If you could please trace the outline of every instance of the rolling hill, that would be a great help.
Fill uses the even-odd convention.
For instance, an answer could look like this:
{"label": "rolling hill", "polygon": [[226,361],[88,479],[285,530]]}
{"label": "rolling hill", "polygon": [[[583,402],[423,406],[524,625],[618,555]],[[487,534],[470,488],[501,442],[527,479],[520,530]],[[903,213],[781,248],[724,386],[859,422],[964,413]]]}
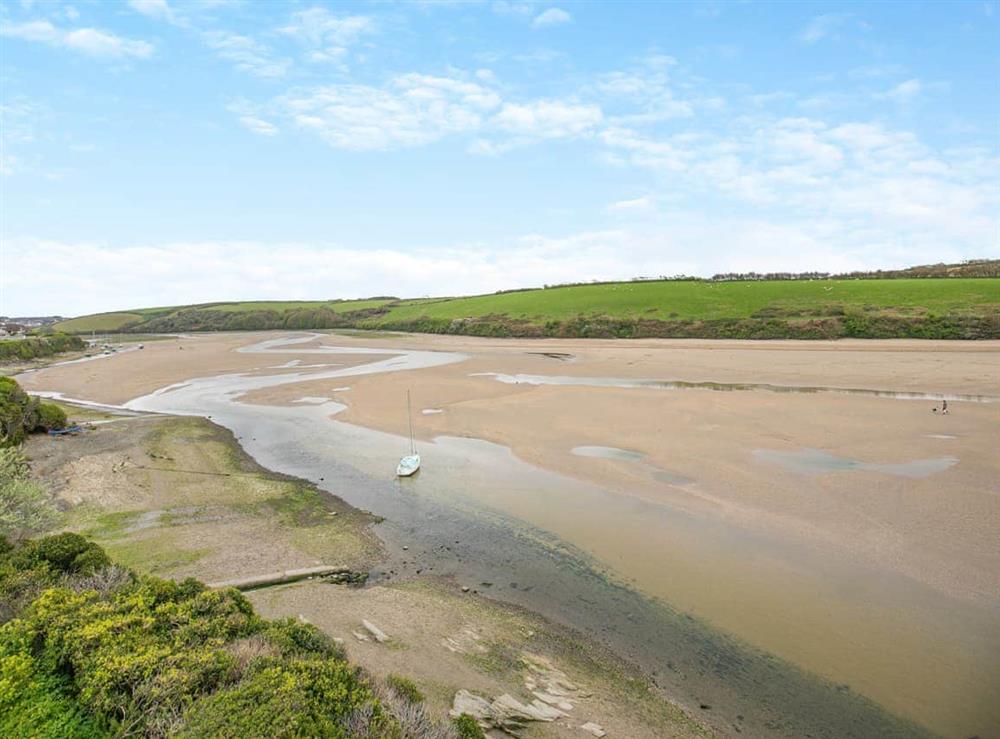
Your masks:
{"label": "rolling hill", "polygon": [[560,286],[466,297],[408,300],[387,297],[345,301],[234,302],[133,310],[74,318],[55,325],[53,329],[68,332],[163,332],[224,330],[356,328],[495,336],[567,337],[837,338],[841,337],[1000,338],[1000,278],[921,278],[882,279],[710,280],[659,280]]}

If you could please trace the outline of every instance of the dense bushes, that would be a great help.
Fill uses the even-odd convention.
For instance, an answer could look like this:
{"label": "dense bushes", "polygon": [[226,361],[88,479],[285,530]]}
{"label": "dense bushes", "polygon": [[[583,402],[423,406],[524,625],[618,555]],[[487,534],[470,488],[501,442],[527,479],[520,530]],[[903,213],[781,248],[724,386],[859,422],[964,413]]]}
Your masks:
{"label": "dense bushes", "polygon": [[[459,736],[456,728],[431,722],[424,709],[380,686],[346,660],[338,645],[312,626],[291,620],[266,621],[255,614],[249,602],[236,589],[210,590],[196,580],[177,582],[107,573],[114,570],[101,549],[75,534],[63,534],[0,550],[0,607],[6,606],[8,620],[0,629],[0,735],[45,737],[110,736],[403,738],[408,737],[447,738]],[[8,596],[22,592],[26,581],[35,585],[31,601]]]}
{"label": "dense bushes", "polygon": [[902,316],[859,312],[847,313],[833,305],[826,315],[782,315],[777,310],[748,318],[699,320],[687,319],[668,320],[637,318],[616,319],[602,316],[580,316],[566,320],[555,320],[539,323],[496,315],[464,319],[445,319],[425,317],[395,322],[381,320],[377,323],[360,324],[359,328],[376,328],[411,332],[500,337],[539,338],[697,338],[722,339],[813,339],[863,338],[1000,339],[1000,314],[981,316],[951,315],[938,316],[930,315]]}
{"label": "dense bushes", "polygon": [[137,331],[151,332],[218,331],[253,330],[312,329],[322,329],[354,327],[359,321],[383,312],[385,308],[368,308],[363,310],[339,312],[327,307],[302,308],[232,311],[208,308],[188,308],[155,318],[129,329]]}
{"label": "dense bushes", "polygon": [[78,351],[84,349],[85,343],[80,337],[61,333],[46,336],[17,339],[0,340],[0,361],[25,360],[49,356],[68,351]]}
{"label": "dense bushes", "polygon": [[27,433],[37,430],[47,430],[64,427],[67,421],[65,413],[57,405],[42,402],[28,395],[12,378],[0,377],[0,447],[17,445],[22,441]]}

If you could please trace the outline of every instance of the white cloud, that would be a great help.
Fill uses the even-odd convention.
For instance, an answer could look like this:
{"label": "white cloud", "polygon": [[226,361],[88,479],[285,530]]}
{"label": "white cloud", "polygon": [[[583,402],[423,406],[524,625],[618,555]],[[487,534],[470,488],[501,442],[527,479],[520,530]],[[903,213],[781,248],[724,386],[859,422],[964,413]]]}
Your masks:
{"label": "white cloud", "polygon": [[554,7],[547,9],[536,16],[532,22],[532,28],[539,29],[556,25],[569,23],[573,20],[571,16],[567,11]]}
{"label": "white cloud", "polygon": [[503,131],[516,136],[537,139],[570,138],[592,133],[603,118],[601,108],[592,104],[580,104],[555,100],[539,100],[524,104],[506,103],[494,119],[494,123]]}
{"label": "white cloud", "polygon": [[475,131],[481,127],[484,116],[500,105],[500,98],[495,92],[479,84],[455,78],[405,73],[395,78],[384,88],[353,84],[324,86],[291,92],[277,99],[271,107],[298,127],[318,134],[332,147],[355,150],[377,150],[428,144],[450,134]]}
{"label": "white cloud", "polygon": [[837,31],[851,18],[850,14],[834,13],[819,15],[813,18],[798,35],[798,40],[807,44],[814,44],[826,38],[835,36]]}
{"label": "white cloud", "polygon": [[884,93],[884,97],[900,104],[905,104],[910,102],[920,95],[924,88],[922,82],[916,78],[912,78],[897,85]]}
{"label": "white cloud", "polygon": [[307,60],[315,62],[325,62],[338,61],[347,53],[349,46],[355,43],[361,36],[374,30],[375,24],[371,17],[359,15],[336,16],[323,7],[313,7],[292,14],[291,21],[279,32],[296,39],[309,50]]}
{"label": "white cloud", "polygon": [[618,201],[613,203],[608,206],[607,210],[620,213],[625,212],[637,212],[649,210],[652,206],[652,199],[646,196],[636,198]]}
{"label": "white cloud", "polygon": [[166,0],[129,0],[128,5],[136,11],[148,17],[158,20],[165,21],[169,23],[177,24],[181,21],[174,10]]}
{"label": "white cloud", "polygon": [[289,59],[275,56],[267,46],[249,37],[224,31],[210,31],[202,35],[205,44],[215,51],[219,57],[234,63],[237,69],[262,78],[273,78],[283,76],[292,64]]}
{"label": "white cloud", "polygon": [[145,58],[152,56],[154,48],[150,43],[140,40],[133,40],[94,28],[63,29],[46,20],[39,20],[16,24],[0,24],[0,35],[72,50],[92,57],[108,59]]}
{"label": "white cloud", "polygon": [[599,140],[632,163],[670,176],[664,194],[686,200],[692,208],[703,196],[753,208],[775,225],[795,223],[803,218],[829,222],[843,244],[859,249],[867,242],[876,256],[893,244],[918,244],[961,253],[978,254],[996,249],[995,212],[1000,206],[1000,160],[987,152],[934,152],[909,131],[896,131],[879,124],[861,122],[833,125],[811,118],[741,119],[731,122],[729,131],[710,133],[699,131],[656,138],[625,128],[603,130]]}
{"label": "white cloud", "polygon": [[324,7],[314,7],[293,13],[289,24],[280,29],[281,33],[299,38],[306,42],[315,46],[328,45],[341,46],[352,42],[364,33],[373,30],[374,22],[370,17],[357,15],[336,16]]}
{"label": "white cloud", "polygon": [[271,123],[260,118],[250,115],[243,115],[238,117],[239,123],[252,132],[260,135],[271,136],[277,135],[279,131],[278,127]]}

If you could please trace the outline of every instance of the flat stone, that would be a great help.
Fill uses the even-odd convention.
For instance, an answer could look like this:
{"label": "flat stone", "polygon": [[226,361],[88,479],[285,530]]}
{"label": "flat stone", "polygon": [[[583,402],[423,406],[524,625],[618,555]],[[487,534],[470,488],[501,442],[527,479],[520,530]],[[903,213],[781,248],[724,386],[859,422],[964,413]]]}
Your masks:
{"label": "flat stone", "polygon": [[573,705],[559,696],[552,695],[542,691],[532,691],[537,698],[547,704],[555,706],[564,711],[569,711],[573,709]]}
{"label": "flat stone", "polygon": [[390,638],[379,628],[368,620],[362,620],[362,624],[365,628],[378,643],[386,643]]}
{"label": "flat stone", "polygon": [[580,726],[580,728],[598,738],[606,736],[607,732],[598,724],[593,722],[589,722]]}

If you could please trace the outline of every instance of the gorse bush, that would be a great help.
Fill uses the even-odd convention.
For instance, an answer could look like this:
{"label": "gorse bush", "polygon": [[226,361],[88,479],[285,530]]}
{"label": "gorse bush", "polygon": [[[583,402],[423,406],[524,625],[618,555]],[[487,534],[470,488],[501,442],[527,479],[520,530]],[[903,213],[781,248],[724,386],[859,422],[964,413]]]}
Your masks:
{"label": "gorse bush", "polygon": [[340,647],[313,626],[291,620],[268,621],[255,614],[249,602],[235,589],[212,590],[192,579],[176,582],[149,577],[137,578],[110,564],[102,549],[75,534],[62,534],[0,549],[0,594],[32,593],[32,598],[7,598],[8,621],[0,627],[0,735],[41,737],[112,736],[392,738],[459,736],[454,727],[433,723],[421,708],[388,693],[345,659]]}
{"label": "gorse bush", "polygon": [[26,435],[32,431],[62,428],[66,425],[67,419],[62,409],[53,404],[40,402],[26,393],[14,379],[0,376],[0,447],[15,446],[23,441]]}

